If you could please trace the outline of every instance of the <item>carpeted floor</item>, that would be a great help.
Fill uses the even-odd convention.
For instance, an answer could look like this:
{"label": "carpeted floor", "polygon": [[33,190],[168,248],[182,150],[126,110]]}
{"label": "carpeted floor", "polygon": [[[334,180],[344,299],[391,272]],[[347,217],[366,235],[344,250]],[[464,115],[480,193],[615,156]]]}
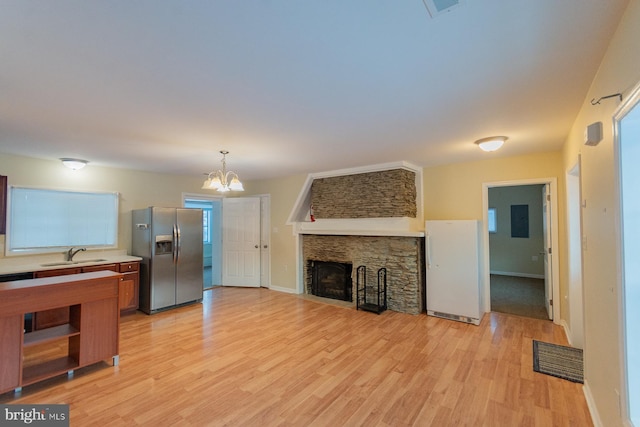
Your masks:
{"label": "carpeted floor", "polygon": [[544,280],[540,279],[525,278],[499,275],[490,275],[491,297],[491,311],[513,314],[540,319],[549,319],[545,305]]}

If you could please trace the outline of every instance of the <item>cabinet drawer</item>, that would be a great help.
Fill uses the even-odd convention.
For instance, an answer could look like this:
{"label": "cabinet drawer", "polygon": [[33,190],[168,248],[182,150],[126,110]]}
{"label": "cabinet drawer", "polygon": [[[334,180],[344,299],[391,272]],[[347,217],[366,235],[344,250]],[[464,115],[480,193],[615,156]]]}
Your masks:
{"label": "cabinet drawer", "polygon": [[101,264],[103,265],[86,266],[82,267],[82,272],[86,272],[105,271],[111,271],[118,272],[118,266],[115,264]]}
{"label": "cabinet drawer", "polygon": [[138,271],[139,267],[139,263],[137,262],[128,262],[126,263],[120,263],[119,266],[119,272],[123,273],[126,272],[134,271]]}
{"label": "cabinet drawer", "polygon": [[65,275],[76,274],[81,273],[81,267],[72,267],[70,268],[65,268],[50,270],[37,271],[33,274],[35,278],[40,278],[60,276]]}

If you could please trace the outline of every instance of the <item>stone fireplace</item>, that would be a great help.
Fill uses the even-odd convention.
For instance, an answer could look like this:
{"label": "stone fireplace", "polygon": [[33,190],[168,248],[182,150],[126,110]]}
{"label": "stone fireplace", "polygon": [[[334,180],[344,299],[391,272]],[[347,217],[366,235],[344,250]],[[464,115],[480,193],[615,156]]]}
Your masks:
{"label": "stone fireplace", "polygon": [[[298,292],[312,295],[317,292],[313,266],[318,262],[351,265],[350,283],[342,282],[350,288],[351,300],[355,308],[357,288],[356,271],[359,266],[365,266],[368,272],[376,272],[382,268],[386,269],[387,295],[387,309],[412,314],[418,314],[424,311],[424,286],[425,282],[424,259],[424,222],[422,200],[422,169],[405,161],[365,167],[312,174],[308,176],[289,217],[288,224],[292,224],[299,240],[298,265],[300,269]],[[378,276],[374,273],[366,276],[366,286],[377,288]]]}
{"label": "stone fireplace", "polygon": [[[351,295],[356,295],[354,275],[356,266],[365,265],[369,271],[375,271],[383,267],[387,269],[387,305],[390,310],[412,314],[420,314],[424,309],[424,239],[420,237],[394,236],[324,235],[302,235],[303,248],[305,287],[304,293],[313,294],[313,279],[312,262],[319,261],[347,264],[353,264],[351,286]],[[373,274],[366,276],[370,286],[376,286],[377,275]]]}

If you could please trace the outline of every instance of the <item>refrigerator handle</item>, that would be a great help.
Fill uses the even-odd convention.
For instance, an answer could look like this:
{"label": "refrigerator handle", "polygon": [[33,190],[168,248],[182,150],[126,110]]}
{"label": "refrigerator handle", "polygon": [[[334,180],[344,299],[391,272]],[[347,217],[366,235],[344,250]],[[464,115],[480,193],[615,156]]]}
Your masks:
{"label": "refrigerator handle", "polygon": [[431,269],[431,263],[432,265],[431,256],[432,249],[431,246],[431,240],[430,235],[431,234],[427,233],[426,238],[427,259],[427,269]]}
{"label": "refrigerator handle", "polygon": [[173,258],[174,264],[178,262],[179,255],[180,237],[180,233],[177,224],[173,224],[173,243],[174,249],[173,254]]}

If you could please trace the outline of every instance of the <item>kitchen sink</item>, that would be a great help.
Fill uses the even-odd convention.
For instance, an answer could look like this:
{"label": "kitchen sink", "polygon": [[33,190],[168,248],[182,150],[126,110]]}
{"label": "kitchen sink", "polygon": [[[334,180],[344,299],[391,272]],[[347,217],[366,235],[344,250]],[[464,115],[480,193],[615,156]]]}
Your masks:
{"label": "kitchen sink", "polygon": [[41,266],[46,267],[56,266],[69,265],[75,264],[75,262],[65,261],[61,261],[63,262],[56,262],[41,264]]}
{"label": "kitchen sink", "polygon": [[103,262],[108,260],[104,259],[89,259],[89,260],[67,261],[54,262],[50,263],[41,264],[42,267],[65,266],[66,265],[84,264],[89,263]]}

